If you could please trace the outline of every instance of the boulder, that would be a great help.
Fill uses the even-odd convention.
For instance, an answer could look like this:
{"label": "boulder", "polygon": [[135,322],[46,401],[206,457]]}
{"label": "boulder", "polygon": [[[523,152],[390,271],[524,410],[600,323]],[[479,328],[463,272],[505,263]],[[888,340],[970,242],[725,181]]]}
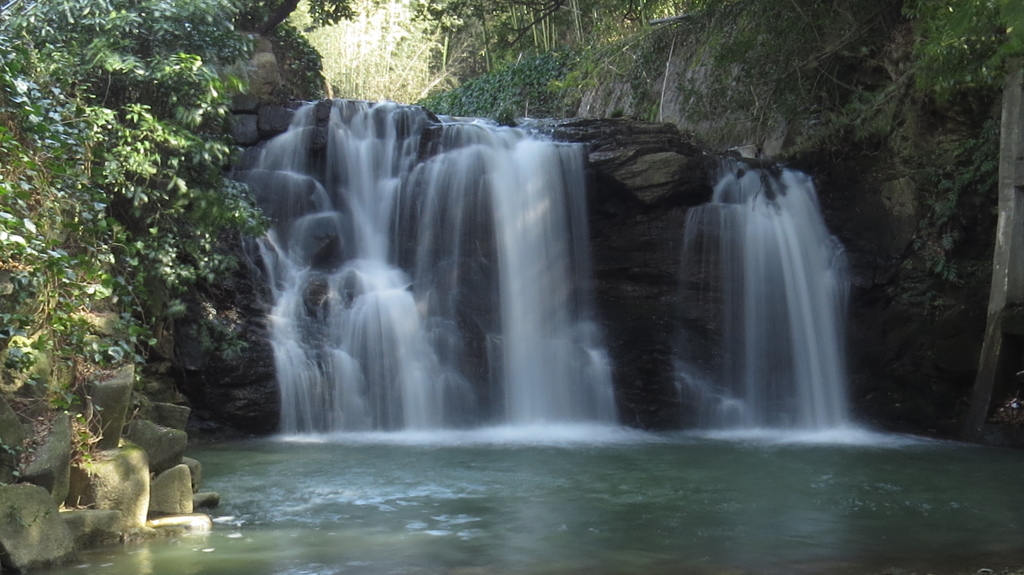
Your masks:
{"label": "boulder", "polygon": [[158,474],[176,465],[180,464],[188,441],[187,433],[181,430],[164,427],[149,421],[136,419],[129,425],[128,439],[144,450],[148,457],[149,467],[151,471]]}
{"label": "boulder", "polygon": [[88,390],[93,406],[96,410],[100,424],[100,440],[95,446],[99,449],[113,449],[117,447],[120,441],[125,421],[128,411],[135,379],[134,365],[126,365],[106,379],[92,383]]}
{"label": "boulder", "polygon": [[231,130],[232,137],[236,144],[243,146],[249,146],[257,143],[260,139],[260,134],[258,128],[258,117],[254,114],[237,114],[232,117]]}
{"label": "boulder", "polygon": [[75,558],[75,549],[72,533],[61,517],[57,505],[47,490],[39,486],[27,484],[0,485],[0,564],[2,568],[20,572],[25,570],[67,563]]}
{"label": "boulder", "polygon": [[193,506],[194,510],[202,509],[205,510],[214,509],[219,506],[220,496],[218,492],[203,492],[201,493],[196,493],[192,496]]}
{"label": "boulder", "polygon": [[72,435],[70,415],[66,413],[61,413],[54,419],[50,433],[35,451],[33,459],[27,464],[22,472],[22,480],[40,486],[49,491],[56,502],[60,503],[66,500],[69,488],[70,463],[72,447]]}
{"label": "boulder", "polygon": [[183,457],[181,462],[189,467],[191,480],[191,485],[193,493],[197,492],[202,480],[202,464],[197,460],[187,457]]}
{"label": "boulder", "polygon": [[708,178],[708,158],[693,141],[691,136],[683,133],[673,124],[640,121],[627,119],[571,119],[538,122],[540,129],[561,141],[587,144],[589,168],[597,173],[598,177],[613,185],[636,201],[648,206],[666,204],[697,205],[710,199],[712,190]]}
{"label": "boulder", "polygon": [[18,466],[18,459],[23,448],[24,443],[28,436],[23,425],[17,415],[6,401],[0,396],[0,483],[9,483],[13,481],[15,472]]}
{"label": "boulder", "polygon": [[188,465],[179,464],[158,475],[151,485],[149,511],[150,515],[173,515],[190,514],[193,510],[193,496],[191,476]]}
{"label": "boulder", "polygon": [[144,525],[147,517],[150,497],[150,472],[146,451],[137,445],[126,443],[117,449],[98,452],[91,461],[72,468],[72,480],[67,505],[72,507],[87,506],[103,510],[115,510],[121,513],[120,531],[136,529]]}
{"label": "boulder", "polygon": [[609,173],[635,196],[647,205],[655,205],[669,198],[677,186],[684,182],[688,172],[692,172],[696,160],[671,151],[636,154]]}
{"label": "boulder", "polygon": [[139,409],[137,414],[139,418],[150,421],[161,426],[181,430],[185,430],[191,410],[189,407],[172,403],[152,402],[145,400],[141,400]]}
{"label": "boulder", "polygon": [[77,549],[84,549],[118,542],[122,536],[120,529],[122,522],[122,516],[121,512],[114,510],[84,509],[72,509],[74,510],[62,511],[61,515],[71,532]]}

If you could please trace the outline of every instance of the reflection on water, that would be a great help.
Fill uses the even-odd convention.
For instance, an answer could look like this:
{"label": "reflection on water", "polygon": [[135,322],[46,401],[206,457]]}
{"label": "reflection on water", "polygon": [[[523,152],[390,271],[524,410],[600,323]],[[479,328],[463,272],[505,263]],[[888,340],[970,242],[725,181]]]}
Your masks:
{"label": "reflection on water", "polygon": [[254,575],[415,574],[866,573],[892,568],[938,573],[1012,566],[1024,556],[1024,510],[1017,490],[1024,475],[1024,453],[851,431],[842,445],[827,437],[746,432],[741,436],[654,435],[608,427],[568,427],[521,433],[509,428],[425,434],[343,434],[214,445],[194,454],[205,463],[206,488],[222,493],[221,515],[213,533],[82,556],[85,564],[58,571],[62,575],[85,572],[115,575]]}

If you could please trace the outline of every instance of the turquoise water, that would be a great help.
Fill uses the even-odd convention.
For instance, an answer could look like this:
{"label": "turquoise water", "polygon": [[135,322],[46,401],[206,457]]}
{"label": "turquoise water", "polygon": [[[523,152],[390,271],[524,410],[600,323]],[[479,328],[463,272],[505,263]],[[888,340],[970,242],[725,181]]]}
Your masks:
{"label": "turquoise water", "polygon": [[566,427],[415,434],[342,434],[229,443],[204,447],[191,453],[204,463],[204,489],[222,493],[213,533],[84,554],[81,564],[58,571],[63,575],[82,572],[118,575],[227,575],[444,574],[879,573],[892,568],[924,573],[967,572],[1024,565],[1024,453],[854,431],[812,435],[749,432],[741,434],[657,435],[606,427]]}

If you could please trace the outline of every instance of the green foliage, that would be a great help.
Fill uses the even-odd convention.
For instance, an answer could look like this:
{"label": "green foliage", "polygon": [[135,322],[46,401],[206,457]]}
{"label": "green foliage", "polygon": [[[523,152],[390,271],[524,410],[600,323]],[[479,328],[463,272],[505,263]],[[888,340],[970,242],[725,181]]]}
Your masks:
{"label": "green foliage", "polygon": [[[869,0],[843,0],[836,2],[786,2],[775,0],[745,0],[711,5],[678,25],[687,31],[681,36],[698,38],[704,54],[700,63],[720,72],[697,77],[685,76],[678,87],[684,94],[680,111],[686,120],[695,124],[712,121],[751,126],[754,133],[766,138],[784,122],[797,119],[812,123],[825,121],[831,112],[841,108],[856,94],[873,92],[877,86],[892,81],[881,61],[884,57],[883,48],[899,18],[893,4]],[[684,43],[675,47],[685,53],[694,48]],[[875,67],[879,69],[875,74],[864,74]]]}
{"label": "green foliage", "polygon": [[[235,13],[230,0],[62,0],[21,5],[0,24],[0,291],[8,292],[0,303],[0,345],[6,368],[25,371],[45,351],[68,365],[77,357],[105,364],[142,360],[138,353],[152,342],[148,327],[166,305],[166,300],[196,281],[211,280],[236,264],[212,251],[221,231],[232,227],[257,232],[263,223],[244,189],[225,180],[220,172],[232,153],[224,137],[228,113],[227,93],[240,85],[223,71],[249,54],[249,41],[230,25]],[[93,310],[119,313],[127,327],[122,334],[92,337],[85,316]]]}
{"label": "green foliage", "polygon": [[911,0],[905,5],[904,13],[915,22],[920,40],[915,47],[917,84],[922,89],[933,94],[940,100],[947,100],[967,90],[991,90],[1000,88],[1006,60],[1024,55],[1024,4],[1016,0],[962,0],[955,2],[940,0]]}
{"label": "green foliage", "polygon": [[565,115],[569,111],[566,107],[564,98],[565,86],[559,82],[566,76],[572,59],[567,56],[548,53],[524,58],[518,62],[467,82],[454,90],[426,98],[420,104],[438,113],[451,115],[493,118],[508,125],[517,117],[547,117]]}
{"label": "green foliage", "polygon": [[[923,183],[929,191],[924,195],[927,212],[920,222],[914,248],[923,258],[928,271],[944,281],[954,284],[961,284],[961,269],[952,254],[971,225],[967,220],[968,215],[977,210],[986,210],[985,206],[964,205],[964,198],[980,194],[994,201],[998,187],[999,134],[998,123],[994,120],[988,120],[976,136],[956,142],[953,146],[947,162],[940,166],[927,168],[921,172]],[[994,207],[994,203],[987,208],[990,212]]]}
{"label": "green foliage", "polygon": [[304,99],[315,99],[323,96],[325,81],[323,70],[323,59],[320,52],[314,47],[306,36],[290,23],[282,23],[267,35],[273,41],[288,82],[285,91],[289,96]]}

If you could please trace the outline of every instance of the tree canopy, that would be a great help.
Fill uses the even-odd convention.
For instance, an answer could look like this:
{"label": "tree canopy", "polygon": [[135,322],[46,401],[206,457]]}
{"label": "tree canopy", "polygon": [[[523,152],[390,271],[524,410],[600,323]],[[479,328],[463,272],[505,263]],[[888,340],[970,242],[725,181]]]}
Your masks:
{"label": "tree canopy", "polygon": [[[268,34],[287,20],[299,8],[300,0],[250,0],[244,4],[242,12],[239,18],[239,23],[242,30],[251,31],[261,34]],[[351,18],[354,14],[351,0],[307,0],[308,13],[311,17],[313,24],[317,26],[323,26],[336,23],[341,20]]]}

